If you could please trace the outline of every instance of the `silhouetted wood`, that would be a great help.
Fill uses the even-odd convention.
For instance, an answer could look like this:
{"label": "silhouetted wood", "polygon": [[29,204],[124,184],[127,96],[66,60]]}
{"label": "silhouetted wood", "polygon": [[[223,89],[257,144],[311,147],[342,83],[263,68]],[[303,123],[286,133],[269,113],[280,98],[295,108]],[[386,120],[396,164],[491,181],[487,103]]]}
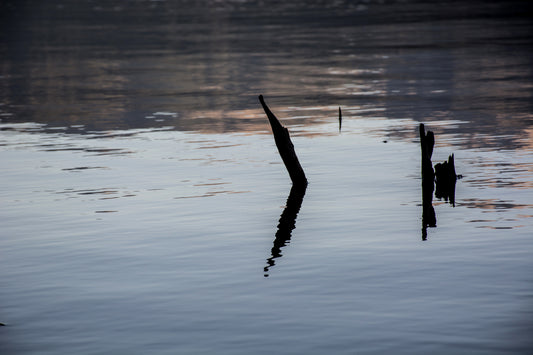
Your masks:
{"label": "silhouetted wood", "polygon": [[268,107],[265,102],[262,95],[260,95],[259,100],[267,116],[271,126],[277,148],[294,185],[302,185],[306,186],[308,182],[294,150],[294,145],[292,144],[288,130],[283,126],[281,124],[277,118]]}
{"label": "silhouetted wood", "polygon": [[285,246],[290,241],[291,235],[296,223],[296,219],[301,207],[307,186],[300,184],[293,184],[286,202],[286,206],[280,217],[278,225],[278,229],[275,235],[275,239],[271,251],[271,257],[267,261],[267,265],[264,269],[265,275],[263,276],[268,277],[268,273],[270,268],[275,265],[275,259],[281,257],[281,248]]}
{"label": "silhouetted wood", "polygon": [[422,239],[426,241],[427,235],[427,227],[436,227],[436,218],[435,211],[432,204],[433,193],[435,190],[435,196],[440,199],[443,198],[455,207],[455,192],[456,182],[461,176],[456,174],[454,159],[454,154],[450,155],[447,161],[435,165],[433,170],[431,158],[435,141],[434,132],[428,131],[426,135],[424,124],[420,124],[419,127],[422,161],[422,187],[423,201],[422,224]]}
{"label": "silhouetted wood", "polygon": [[428,131],[426,135],[424,124],[420,124],[419,127],[420,138],[422,161],[422,178],[428,185],[430,181],[433,186],[434,177],[434,173],[431,160],[434,145],[435,141],[433,131]]}
{"label": "silhouetted wood", "polygon": [[424,124],[420,124],[419,128],[421,149],[421,155],[422,169],[421,173],[422,177],[422,202],[423,206],[422,217],[422,239],[427,240],[427,227],[436,227],[436,215],[432,203],[434,187],[434,171],[432,165],[431,158],[435,141],[433,131],[428,131],[426,135]]}
{"label": "silhouetted wood", "polygon": [[342,115],[341,108],[340,106],[338,110],[339,116],[339,132],[341,132],[342,124]]}
{"label": "silhouetted wood", "polygon": [[435,177],[436,175],[435,183],[436,187],[435,192],[435,196],[438,198],[442,198],[447,201],[455,207],[455,188],[457,177],[455,169],[454,160],[454,154],[449,156],[448,161],[441,163],[435,164]]}

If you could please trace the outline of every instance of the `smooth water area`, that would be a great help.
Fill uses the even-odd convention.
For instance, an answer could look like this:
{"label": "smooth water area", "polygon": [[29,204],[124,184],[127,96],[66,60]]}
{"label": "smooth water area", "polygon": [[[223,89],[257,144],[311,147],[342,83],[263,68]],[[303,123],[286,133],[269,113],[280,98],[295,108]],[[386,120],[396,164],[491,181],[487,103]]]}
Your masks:
{"label": "smooth water area", "polygon": [[[527,354],[533,352],[533,154],[533,25],[526,2],[314,1],[277,2],[233,1],[3,1],[0,28],[0,323],[0,354]],[[457,174],[454,203],[433,197],[436,227],[423,226],[419,122],[435,133],[434,165],[454,154]],[[268,122],[257,98],[260,93],[289,131],[310,184],[304,193],[295,193],[275,145]],[[337,115],[342,108],[342,126]]]}

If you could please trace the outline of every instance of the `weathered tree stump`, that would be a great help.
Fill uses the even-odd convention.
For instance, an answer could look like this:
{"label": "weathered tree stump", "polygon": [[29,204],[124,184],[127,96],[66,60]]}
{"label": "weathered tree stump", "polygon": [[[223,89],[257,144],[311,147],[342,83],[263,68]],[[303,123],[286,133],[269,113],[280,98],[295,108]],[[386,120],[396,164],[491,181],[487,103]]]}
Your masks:
{"label": "weathered tree stump", "polygon": [[432,131],[425,132],[425,128],[424,124],[420,124],[419,127],[420,138],[422,161],[422,179],[429,185],[433,185],[434,177],[434,172],[431,159],[433,151],[435,140],[434,135]]}
{"label": "weathered tree stump", "polygon": [[435,165],[435,184],[436,186],[435,195],[438,199],[442,198],[447,201],[455,207],[455,187],[457,179],[454,162],[454,154],[449,156],[448,161],[443,162]]}
{"label": "weathered tree stump", "polygon": [[307,186],[308,181],[296,155],[288,130],[283,126],[281,124],[277,118],[271,111],[265,102],[262,95],[259,95],[259,100],[267,116],[271,126],[277,148],[292,181],[293,185],[300,185]]}

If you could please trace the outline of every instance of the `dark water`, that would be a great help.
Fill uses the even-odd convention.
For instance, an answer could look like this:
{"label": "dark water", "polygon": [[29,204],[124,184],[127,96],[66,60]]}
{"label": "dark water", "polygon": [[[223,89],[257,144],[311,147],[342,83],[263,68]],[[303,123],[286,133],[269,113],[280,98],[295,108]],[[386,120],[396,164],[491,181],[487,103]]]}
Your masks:
{"label": "dark water", "polygon": [[[0,201],[0,323],[1,354],[382,354],[527,354],[533,352],[533,234],[533,26],[531,6],[526,1],[442,2],[404,1],[124,1],[3,1],[0,5]],[[455,205],[433,196],[436,226],[423,229],[418,128],[420,122],[437,135],[433,163],[441,162],[454,152],[457,173],[463,176],[456,184]],[[289,130],[310,184],[305,193],[294,191],[276,150],[267,121],[257,99],[260,93]],[[339,133],[338,106],[343,109],[342,129]]]}

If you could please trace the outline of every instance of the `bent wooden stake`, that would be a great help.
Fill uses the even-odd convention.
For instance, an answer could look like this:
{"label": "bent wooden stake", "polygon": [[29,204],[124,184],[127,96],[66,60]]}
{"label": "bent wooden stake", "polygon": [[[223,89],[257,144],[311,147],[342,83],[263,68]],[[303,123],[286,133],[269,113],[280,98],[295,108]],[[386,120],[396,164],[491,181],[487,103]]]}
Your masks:
{"label": "bent wooden stake", "polygon": [[292,181],[293,185],[298,185],[307,186],[308,182],[294,150],[294,145],[292,144],[288,130],[281,124],[277,118],[268,107],[265,102],[262,95],[259,95],[259,100],[267,116],[271,126],[277,148]]}

